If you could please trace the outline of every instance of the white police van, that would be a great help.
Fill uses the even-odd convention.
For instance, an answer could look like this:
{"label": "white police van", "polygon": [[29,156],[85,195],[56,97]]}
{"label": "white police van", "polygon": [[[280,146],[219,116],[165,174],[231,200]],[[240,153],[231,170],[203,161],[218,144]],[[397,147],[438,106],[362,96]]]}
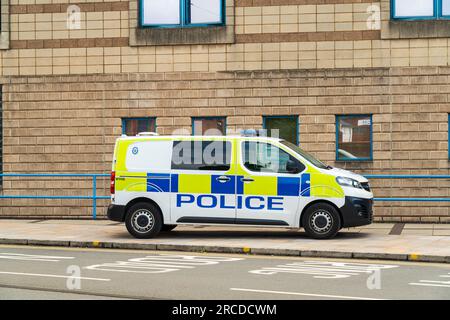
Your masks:
{"label": "white police van", "polygon": [[111,178],[111,204],[108,209],[108,219],[125,223],[130,234],[137,238],[148,238],[156,236],[160,231],[169,231],[180,224],[237,225],[303,228],[309,236],[318,239],[333,238],[341,228],[365,225],[372,223],[372,208],[373,196],[367,179],[351,172],[327,166],[294,144],[281,139],[262,137],[236,136],[163,136],[143,134],[133,137],[122,136],[116,140]]}

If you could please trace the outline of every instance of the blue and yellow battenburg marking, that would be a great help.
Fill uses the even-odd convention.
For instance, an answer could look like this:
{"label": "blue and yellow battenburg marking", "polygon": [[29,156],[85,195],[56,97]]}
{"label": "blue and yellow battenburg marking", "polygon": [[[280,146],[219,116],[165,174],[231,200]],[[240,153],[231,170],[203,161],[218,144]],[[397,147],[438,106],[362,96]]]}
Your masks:
{"label": "blue and yellow battenburg marking", "polygon": [[[222,194],[229,195],[233,194],[244,195],[263,195],[286,196],[299,196],[310,197],[310,182],[311,178],[309,173],[305,173],[300,177],[255,177],[256,183],[252,186],[252,184],[245,184],[242,180],[244,176],[226,175],[201,175],[153,173],[147,173],[147,192],[174,192],[191,193]],[[219,177],[226,177],[230,179],[225,182],[219,181]],[[259,180],[257,178],[265,178]]]}

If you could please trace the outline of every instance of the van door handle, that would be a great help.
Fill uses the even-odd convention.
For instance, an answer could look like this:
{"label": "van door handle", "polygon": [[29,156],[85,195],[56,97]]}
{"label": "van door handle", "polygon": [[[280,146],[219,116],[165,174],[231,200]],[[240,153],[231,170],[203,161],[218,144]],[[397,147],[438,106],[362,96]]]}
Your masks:
{"label": "van door handle", "polygon": [[217,177],[216,180],[223,183],[226,182],[230,181],[231,179],[230,177],[224,176],[219,176],[221,177]]}
{"label": "van door handle", "polygon": [[255,179],[248,177],[244,177],[246,178],[242,178],[241,181],[246,182],[253,182],[254,180]]}

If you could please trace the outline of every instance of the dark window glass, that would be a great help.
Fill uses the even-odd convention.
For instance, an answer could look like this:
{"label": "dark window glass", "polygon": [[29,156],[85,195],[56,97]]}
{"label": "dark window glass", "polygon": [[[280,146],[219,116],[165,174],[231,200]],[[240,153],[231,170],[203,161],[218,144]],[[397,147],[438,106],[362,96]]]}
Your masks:
{"label": "dark window glass", "polygon": [[354,160],[370,160],[372,157],[372,120],[370,115],[352,115],[348,116],[337,116],[337,150],[336,159],[349,161]]}
{"label": "dark window glass", "polygon": [[231,150],[231,142],[219,141],[174,141],[172,157],[172,169],[185,170],[203,170],[226,171],[230,170]]}
{"label": "dark window glass", "polygon": [[156,132],[156,122],[155,118],[124,118],[122,122],[123,124],[123,133],[127,135],[128,136],[134,136],[141,132]]}
{"label": "dark window glass", "polygon": [[264,117],[264,127],[267,131],[267,136],[272,137],[280,138],[288,141],[294,144],[298,145],[298,117],[294,116],[288,116],[284,117]]}
{"label": "dark window glass", "polygon": [[271,144],[260,142],[244,142],[244,149],[243,156],[244,166],[251,171],[258,172],[281,173],[298,173],[304,170],[305,166],[295,158],[283,150]]}
{"label": "dark window glass", "polygon": [[211,136],[214,135],[226,135],[226,119],[223,117],[219,117],[215,118],[193,118],[193,135]]}

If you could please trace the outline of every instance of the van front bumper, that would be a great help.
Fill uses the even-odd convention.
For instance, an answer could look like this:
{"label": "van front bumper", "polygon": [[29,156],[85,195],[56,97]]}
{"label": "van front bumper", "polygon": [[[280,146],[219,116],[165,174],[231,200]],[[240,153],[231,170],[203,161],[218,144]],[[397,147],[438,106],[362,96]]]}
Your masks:
{"label": "van front bumper", "polygon": [[108,206],[107,215],[108,219],[113,221],[124,222],[125,218],[125,206],[119,205],[115,205],[111,204]]}
{"label": "van front bumper", "polygon": [[353,197],[345,197],[345,202],[344,206],[340,208],[343,220],[343,226],[344,228],[361,226],[371,224],[373,221],[373,199],[368,199]]}

